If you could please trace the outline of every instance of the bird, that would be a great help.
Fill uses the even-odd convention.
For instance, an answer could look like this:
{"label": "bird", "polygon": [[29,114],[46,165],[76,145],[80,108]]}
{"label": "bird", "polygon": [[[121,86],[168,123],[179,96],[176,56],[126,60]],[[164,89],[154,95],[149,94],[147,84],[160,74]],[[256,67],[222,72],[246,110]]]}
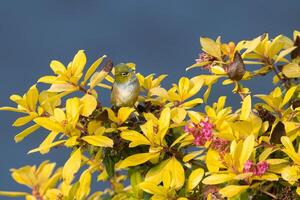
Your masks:
{"label": "bird", "polygon": [[126,64],[122,63],[120,63],[114,67],[115,73],[114,78],[114,82],[112,86],[111,97],[111,103],[115,108],[126,107],[134,107],[134,105],[138,98],[140,90],[140,85],[134,70]]}

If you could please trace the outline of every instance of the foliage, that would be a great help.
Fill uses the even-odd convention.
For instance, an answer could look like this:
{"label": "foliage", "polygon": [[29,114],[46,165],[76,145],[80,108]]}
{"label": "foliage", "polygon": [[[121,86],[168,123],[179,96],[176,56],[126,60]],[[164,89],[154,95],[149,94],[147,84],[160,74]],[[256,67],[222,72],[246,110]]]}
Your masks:
{"label": "foliage", "polygon": [[[161,83],[168,75],[159,76],[136,74],[141,87],[139,100],[134,107],[122,107],[118,109],[103,106],[100,100],[102,90],[109,89],[114,81],[114,72],[111,59],[104,63],[105,56],[100,57],[84,72],[87,59],[83,50],[78,51],[74,58],[67,66],[56,60],[51,62],[50,66],[55,75],[41,77],[37,82],[51,85],[48,90],[39,91],[35,84],[23,96],[13,95],[9,98],[18,105],[14,107],[1,107],[0,110],[12,111],[22,114],[12,125],[16,127],[26,126],[25,130],[15,136],[15,141],[20,142],[29,135],[42,128],[50,131],[43,142],[28,152],[46,154],[53,148],[68,148],[73,150],[63,167],[55,169],[55,163],[43,162],[39,167],[27,166],[11,170],[12,178],[18,183],[30,188],[30,192],[8,192],[0,191],[0,195],[13,197],[22,196],[29,200],[62,199],[85,199],[94,200],[99,199],[126,200],[151,199],[155,200],[174,199],[184,200],[209,199],[272,199],[295,199],[300,193],[300,148],[299,144],[300,124],[300,105],[298,81],[300,76],[300,32],[294,31],[294,39],[281,35],[270,40],[268,33],[251,40],[223,43],[219,37],[215,40],[201,36],[200,41],[203,51],[194,64],[186,69],[203,69],[209,72],[191,78],[183,77],[169,89],[161,88]],[[221,95],[215,103],[209,104],[208,99],[214,85],[221,80],[223,85],[233,85],[232,93],[241,96],[241,107],[235,111],[226,104],[226,97]],[[255,94],[245,86],[249,81],[274,72],[273,83],[275,88],[268,94]],[[110,182],[110,187],[91,194],[92,175],[98,174],[97,182]],[[131,68],[135,68],[135,64],[127,63]],[[102,70],[97,69],[102,65]]]}

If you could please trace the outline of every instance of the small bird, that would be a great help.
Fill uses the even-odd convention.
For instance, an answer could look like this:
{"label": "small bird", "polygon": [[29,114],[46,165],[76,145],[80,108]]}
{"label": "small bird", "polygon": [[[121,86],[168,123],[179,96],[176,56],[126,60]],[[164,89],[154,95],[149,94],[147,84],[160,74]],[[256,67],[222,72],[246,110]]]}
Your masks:
{"label": "small bird", "polygon": [[138,98],[139,94],[140,88],[139,82],[136,76],[135,71],[127,65],[123,63],[121,63],[115,66],[115,80],[112,87],[111,98],[111,102],[113,106],[117,108],[124,107],[133,107]]}

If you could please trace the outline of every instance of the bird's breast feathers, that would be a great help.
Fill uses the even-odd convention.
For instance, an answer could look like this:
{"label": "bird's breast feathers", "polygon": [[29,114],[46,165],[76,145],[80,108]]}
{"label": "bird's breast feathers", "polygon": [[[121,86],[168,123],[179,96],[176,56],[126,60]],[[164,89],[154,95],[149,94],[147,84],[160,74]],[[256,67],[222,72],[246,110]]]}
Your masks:
{"label": "bird's breast feathers", "polygon": [[123,84],[120,84],[116,83],[113,85],[112,98],[112,103],[116,105],[117,106],[133,106],[138,97],[139,91],[139,86],[138,82],[135,81]]}

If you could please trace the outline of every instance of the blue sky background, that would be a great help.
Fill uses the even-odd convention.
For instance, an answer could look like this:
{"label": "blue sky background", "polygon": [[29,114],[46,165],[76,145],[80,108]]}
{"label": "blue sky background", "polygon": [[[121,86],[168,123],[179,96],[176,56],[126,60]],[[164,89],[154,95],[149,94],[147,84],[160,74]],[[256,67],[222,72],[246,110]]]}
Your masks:
{"label": "blue sky background", "polygon": [[[20,1],[14,0],[2,0],[0,7],[0,93],[0,106],[13,105],[9,100],[9,96],[14,93],[23,94],[40,76],[52,73],[48,65],[53,58],[68,63],[79,49],[85,49],[90,63],[98,57],[104,54],[108,55],[116,62],[136,62],[138,71],[144,74],[154,73],[159,74],[164,73],[170,75],[164,84],[166,85],[176,82],[179,77],[202,73],[198,69],[187,73],[184,68],[192,64],[200,51],[199,42],[199,36],[207,36],[215,38],[221,34],[223,41],[237,41],[243,39],[250,39],[268,31],[272,36],[282,33],[291,37],[293,29],[300,29],[300,0],[283,1],[277,0],[268,0],[264,1],[254,0],[250,1],[232,0],[228,1],[206,0],[171,0],[167,1],[157,0],[124,0],[120,1],[112,0],[43,0]],[[36,132],[22,142],[15,145],[12,137],[23,129],[14,128],[10,125],[16,117],[14,113],[0,112],[0,190],[26,190],[26,188],[13,182],[8,169],[28,164],[38,164],[44,160],[49,159],[62,165],[66,160],[69,153],[55,150],[44,156],[37,154],[27,155],[28,150],[39,145],[42,140],[46,135],[46,131]],[[254,87],[256,92],[263,92],[268,85],[264,78],[247,84]],[[213,96],[230,94],[232,87],[216,87]],[[233,97],[229,99],[231,103],[238,105],[240,99]],[[108,95],[99,93],[107,104]],[[100,188],[102,184],[96,184],[95,188]]]}

